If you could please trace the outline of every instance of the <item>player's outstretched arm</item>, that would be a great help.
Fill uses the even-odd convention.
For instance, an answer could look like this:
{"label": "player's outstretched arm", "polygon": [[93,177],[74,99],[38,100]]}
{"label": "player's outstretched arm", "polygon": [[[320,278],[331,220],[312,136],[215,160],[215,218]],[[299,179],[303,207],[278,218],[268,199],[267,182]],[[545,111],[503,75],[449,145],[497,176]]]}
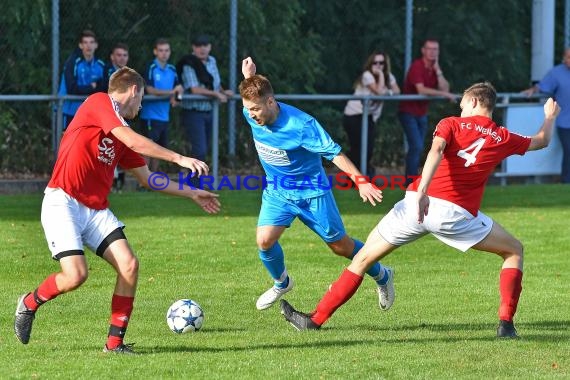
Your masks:
{"label": "player's outstretched arm", "polygon": [[418,223],[423,223],[424,216],[428,215],[429,207],[429,198],[427,195],[427,190],[435,172],[441,161],[446,144],[446,140],[438,136],[434,136],[431,148],[428,154],[422,171],[420,184],[419,184],[417,192],[417,206]]}
{"label": "player's outstretched arm", "polygon": [[551,139],[554,123],[557,116],[560,112],[560,108],[557,103],[553,98],[549,98],[544,105],[544,112],[545,118],[543,123],[537,134],[531,137],[531,142],[529,146],[528,151],[537,150],[547,147]]}
{"label": "player's outstretched arm", "polygon": [[382,202],[383,194],[382,196],[382,191],[369,182],[369,179],[362,174],[345,154],[339,153],[332,161],[338,168],[348,175],[358,188],[360,196],[364,202],[369,201],[374,207],[378,201],[378,203]]}
{"label": "player's outstretched arm", "polygon": [[198,175],[208,174],[209,170],[208,165],[199,160],[183,156],[175,152],[163,147],[149,139],[135,132],[129,127],[116,127],[110,132],[128,147],[138,153],[145,156],[159,159],[170,162],[176,163],[182,167],[187,168]]}
{"label": "player's outstretched arm", "polygon": [[159,191],[166,194],[183,197],[191,199],[206,212],[212,214],[219,212],[221,204],[218,199],[218,195],[201,189],[193,189],[187,186],[181,186],[179,183],[171,181],[167,178],[163,178],[161,182],[160,190],[153,186],[150,186],[149,181],[153,173],[149,170],[148,166],[144,166],[128,170],[137,180],[141,186],[155,191]]}

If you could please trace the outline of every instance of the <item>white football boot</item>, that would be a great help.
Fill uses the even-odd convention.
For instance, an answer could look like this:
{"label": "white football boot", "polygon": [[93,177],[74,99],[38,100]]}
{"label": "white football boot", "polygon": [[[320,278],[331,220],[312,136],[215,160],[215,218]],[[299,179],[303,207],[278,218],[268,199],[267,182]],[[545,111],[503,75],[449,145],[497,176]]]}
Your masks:
{"label": "white football boot", "polygon": [[287,288],[278,288],[273,286],[261,295],[258,299],[256,303],[256,308],[259,310],[264,310],[270,307],[284,295],[288,292],[293,289],[294,283],[291,277],[289,275],[289,282]]}
{"label": "white football boot", "polygon": [[388,282],[384,285],[378,285],[377,291],[379,298],[379,307],[384,311],[389,310],[394,302],[395,298],[394,277],[394,270],[388,267],[384,267],[384,269],[388,274]]}

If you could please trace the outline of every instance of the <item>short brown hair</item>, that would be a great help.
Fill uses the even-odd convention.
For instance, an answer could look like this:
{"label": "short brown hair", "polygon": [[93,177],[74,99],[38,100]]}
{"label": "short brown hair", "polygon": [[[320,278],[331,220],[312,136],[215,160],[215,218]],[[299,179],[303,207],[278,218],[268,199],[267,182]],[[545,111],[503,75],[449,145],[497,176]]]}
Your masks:
{"label": "short brown hair", "polygon": [[488,81],[484,82],[477,83],[471,86],[464,91],[464,96],[469,96],[475,98],[479,103],[482,107],[490,111],[493,111],[495,107],[497,97],[495,87]]}
{"label": "short brown hair", "polygon": [[86,38],[93,38],[96,42],[97,40],[96,34],[91,30],[87,29],[86,29],[82,31],[79,37],[79,43],[83,42],[83,39]]}
{"label": "short brown hair", "polygon": [[160,45],[170,45],[169,41],[165,38],[158,38],[157,40],[156,38],[153,48],[157,48]]}
{"label": "short brown hair", "polygon": [[145,83],[141,75],[134,70],[126,66],[119,69],[112,74],[109,81],[109,87],[108,92],[110,93],[114,92],[123,93],[127,92],[130,87],[136,85],[139,90],[143,88]]}
{"label": "short brown hair", "polygon": [[111,52],[113,52],[118,49],[120,49],[124,50],[128,52],[129,50],[129,48],[127,44],[126,43],[118,42],[119,43],[114,43],[116,44],[112,46]]}
{"label": "short brown hair", "polygon": [[256,99],[265,98],[269,97],[274,95],[273,89],[271,84],[267,78],[261,75],[254,75],[249,78],[245,79],[240,83],[239,87],[239,91],[242,98],[246,100],[252,101]]}

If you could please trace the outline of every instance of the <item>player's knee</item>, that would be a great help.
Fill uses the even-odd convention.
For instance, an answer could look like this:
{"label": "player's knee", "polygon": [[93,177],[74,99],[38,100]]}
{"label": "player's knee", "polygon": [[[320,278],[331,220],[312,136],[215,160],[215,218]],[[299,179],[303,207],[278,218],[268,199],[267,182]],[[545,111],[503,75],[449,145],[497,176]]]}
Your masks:
{"label": "player's knee", "polygon": [[347,257],[350,252],[348,252],[348,250],[342,248],[344,247],[337,245],[329,245],[330,248],[333,253],[340,256]]}
{"label": "player's knee", "polygon": [[332,252],[337,255],[344,257],[351,258],[353,249],[353,247],[351,247],[346,244],[341,240],[341,241],[330,243],[328,245]]}
{"label": "player's knee", "polygon": [[259,236],[258,234],[256,239],[258,248],[263,251],[268,250],[274,245],[276,241],[270,237],[266,235],[260,234]]}
{"label": "player's knee", "polygon": [[137,277],[138,275],[139,266],[139,262],[137,257],[133,255],[126,260],[122,263],[121,264],[119,269],[122,276],[126,278],[130,278],[132,279]]}
{"label": "player's knee", "polygon": [[76,271],[63,273],[61,284],[59,284],[61,288],[60,291],[65,292],[71,291],[79,287],[84,283],[85,283],[88,277],[88,273],[87,270],[78,270]]}
{"label": "player's knee", "polygon": [[521,261],[523,260],[523,255],[524,249],[523,245],[519,240],[515,239],[513,239],[513,240],[509,245],[508,249],[505,250],[502,255],[504,259],[512,258],[516,258]]}
{"label": "player's knee", "polygon": [[513,246],[513,254],[520,257],[521,259],[523,258],[524,248],[523,244],[519,240],[515,239]]}

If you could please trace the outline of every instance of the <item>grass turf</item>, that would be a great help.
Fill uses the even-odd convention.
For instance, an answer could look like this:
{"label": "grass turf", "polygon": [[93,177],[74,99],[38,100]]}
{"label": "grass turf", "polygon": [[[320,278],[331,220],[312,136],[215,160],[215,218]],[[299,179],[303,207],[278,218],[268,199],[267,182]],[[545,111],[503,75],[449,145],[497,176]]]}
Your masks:
{"label": "grass turf", "polygon": [[[49,256],[39,218],[42,195],[0,196],[0,283],[1,289],[0,378],[195,378],[339,378],[349,376],[359,378],[564,378],[570,377],[570,327],[568,277],[570,271],[568,222],[570,215],[568,188],[560,185],[488,187],[482,209],[525,244],[525,273],[522,296],[515,322],[522,340],[501,341],[494,338],[497,321],[499,260],[498,256],[470,251],[465,255],[428,236],[401,248],[386,258],[385,263],[396,269],[396,301],[390,312],[379,311],[372,281],[366,278],[359,292],[319,331],[298,333],[283,320],[277,306],[262,312],[255,310],[255,300],[271,283],[256,254],[255,225],[261,197],[259,192],[222,191],[223,212],[216,216],[207,216],[188,201],[152,193],[128,193],[111,196],[112,211],[127,224],[126,233],[141,262],[138,293],[126,342],[136,342],[135,349],[144,355],[129,357],[101,353],[107,332],[114,275],[110,267],[89,251],[90,278],[80,289],[55,299],[38,312],[29,346],[21,345],[12,334],[13,314],[18,295],[34,289],[44,277],[60,268]],[[322,241],[297,220],[281,239],[289,271],[296,281],[296,288],[285,297],[298,308],[309,312],[348,262],[330,253]],[[375,208],[361,203],[354,190],[335,193],[349,235],[363,239],[392,205],[403,196],[401,191],[385,191],[385,202]],[[194,298],[204,309],[206,317],[202,331],[178,336],[169,331],[164,316],[171,302],[181,298]]]}

